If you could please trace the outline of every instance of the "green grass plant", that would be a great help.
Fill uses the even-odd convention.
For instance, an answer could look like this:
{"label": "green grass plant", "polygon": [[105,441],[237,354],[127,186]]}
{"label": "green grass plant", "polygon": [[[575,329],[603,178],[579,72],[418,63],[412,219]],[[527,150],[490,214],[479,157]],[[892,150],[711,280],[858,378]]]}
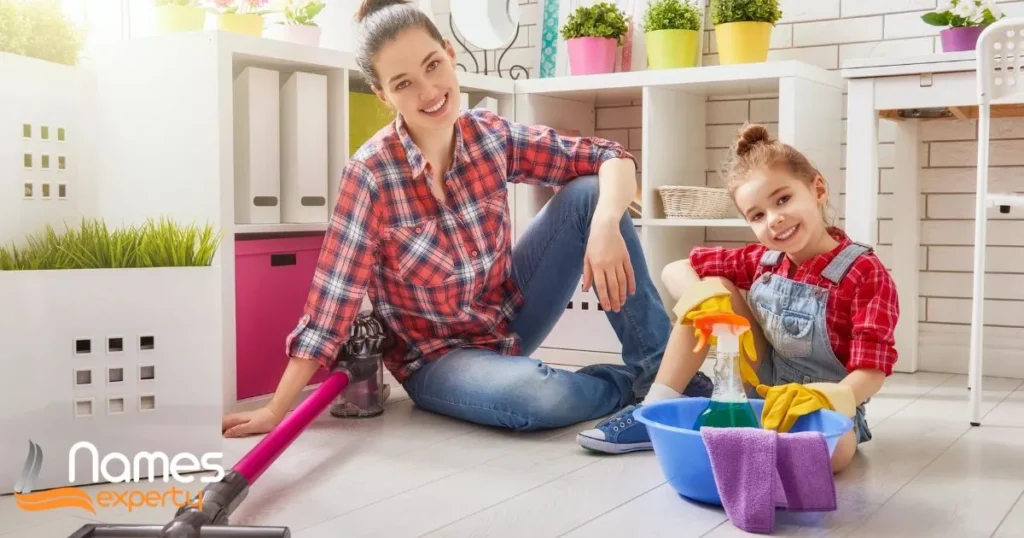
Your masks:
{"label": "green grass plant", "polygon": [[23,245],[0,246],[0,270],[54,270],[122,268],[185,267],[210,266],[221,239],[210,225],[181,225],[167,218],[151,219],[142,225],[111,229],[103,220],[84,219],[78,228],[67,227],[61,233],[48,226],[43,232],[28,236]]}

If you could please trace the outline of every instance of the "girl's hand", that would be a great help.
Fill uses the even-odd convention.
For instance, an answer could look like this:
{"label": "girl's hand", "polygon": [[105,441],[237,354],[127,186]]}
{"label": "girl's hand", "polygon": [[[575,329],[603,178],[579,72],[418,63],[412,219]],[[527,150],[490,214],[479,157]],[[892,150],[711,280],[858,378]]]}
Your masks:
{"label": "girl's hand", "polygon": [[226,416],[222,421],[222,432],[224,436],[230,438],[267,433],[280,423],[281,419],[267,408],[264,407],[257,410],[237,413]]}
{"label": "girl's hand", "polygon": [[591,225],[584,262],[583,291],[588,291],[592,285],[596,291],[602,306],[605,310],[618,312],[627,300],[628,296],[636,293],[635,277],[629,254],[619,228],[619,219],[599,219],[595,217]]}

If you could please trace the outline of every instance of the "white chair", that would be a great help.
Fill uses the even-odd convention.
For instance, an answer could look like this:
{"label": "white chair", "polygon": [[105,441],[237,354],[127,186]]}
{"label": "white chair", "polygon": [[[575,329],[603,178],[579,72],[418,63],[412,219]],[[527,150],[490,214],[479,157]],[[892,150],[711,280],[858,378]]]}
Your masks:
{"label": "white chair", "polygon": [[977,197],[976,202],[971,337],[968,385],[970,392],[970,422],[972,426],[980,426],[980,408],[982,389],[982,335],[984,326],[983,309],[985,294],[984,288],[987,235],[987,210],[997,205],[1002,213],[1008,213],[1011,206],[1024,206],[1024,194],[1002,193],[988,193],[988,186],[990,121],[991,105],[1013,102],[1018,103],[1024,102],[1024,77],[1021,73],[1024,63],[1024,18],[1012,18],[1006,17],[987,27],[980,36],[976,47],[977,65],[977,82],[979,94],[977,172]]}

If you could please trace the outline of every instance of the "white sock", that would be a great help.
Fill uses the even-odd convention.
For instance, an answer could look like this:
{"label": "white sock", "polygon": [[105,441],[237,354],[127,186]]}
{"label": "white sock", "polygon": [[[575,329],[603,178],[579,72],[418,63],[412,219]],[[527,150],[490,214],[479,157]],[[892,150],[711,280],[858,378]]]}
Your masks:
{"label": "white sock", "polygon": [[643,402],[643,404],[653,403],[658,401],[679,398],[683,395],[680,393],[663,384],[654,383],[651,387]]}

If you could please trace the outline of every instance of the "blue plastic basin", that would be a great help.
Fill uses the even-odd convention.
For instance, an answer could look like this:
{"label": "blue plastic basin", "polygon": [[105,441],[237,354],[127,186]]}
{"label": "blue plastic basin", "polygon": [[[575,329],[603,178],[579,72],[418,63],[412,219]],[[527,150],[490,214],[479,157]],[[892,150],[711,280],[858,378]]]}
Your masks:
{"label": "blue plastic basin", "polygon": [[[677,398],[643,406],[635,412],[635,418],[646,426],[658,461],[668,482],[682,496],[707,504],[721,505],[707,450],[700,432],[692,429],[697,417],[708,406],[709,398]],[[831,410],[818,410],[797,420],[789,432],[818,431],[824,435],[831,456],[840,438],[854,426],[850,418]],[[750,402],[759,420],[765,400],[751,398]]]}

